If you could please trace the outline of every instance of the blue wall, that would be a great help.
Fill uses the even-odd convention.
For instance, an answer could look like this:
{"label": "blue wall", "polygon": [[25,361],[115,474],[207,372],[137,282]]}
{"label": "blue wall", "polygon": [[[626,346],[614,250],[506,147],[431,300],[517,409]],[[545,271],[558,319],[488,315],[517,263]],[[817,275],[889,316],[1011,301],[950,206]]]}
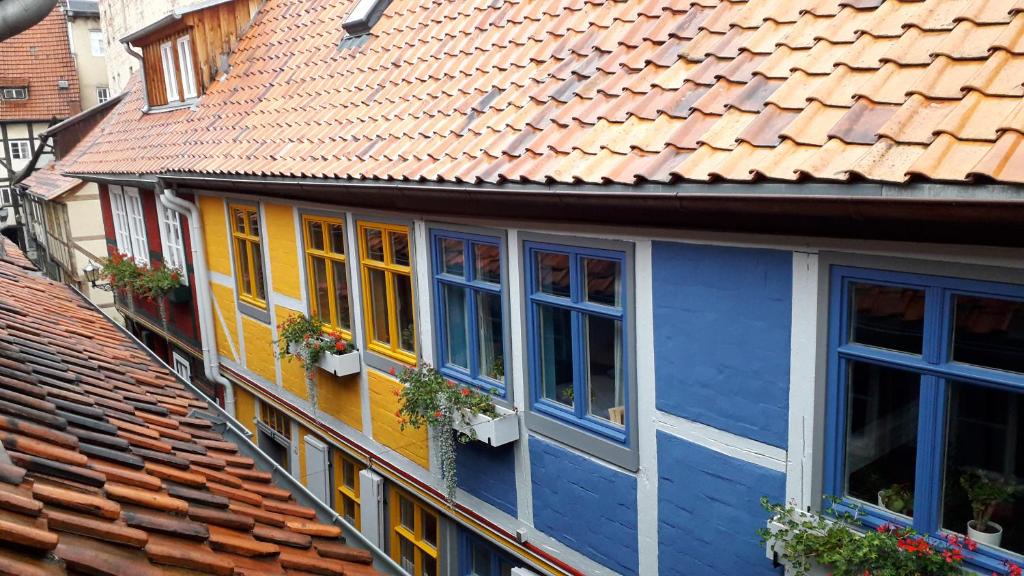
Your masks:
{"label": "blue wall", "polygon": [[792,253],[780,251],[657,242],[653,244],[653,295],[657,390],[656,403],[660,410],[785,449],[787,432],[792,282]]}
{"label": "blue wall", "polygon": [[531,465],[534,523],[535,527],[598,562],[623,574],[638,574],[636,481],[634,477],[612,469],[532,435],[529,440]]}
{"label": "blue wall", "polygon": [[659,570],[661,575],[710,576],[736,575],[751,576],[778,576],[781,572],[766,558],[756,530],[765,526],[768,516],[760,506],[759,499],[765,495],[777,503],[785,499],[785,477],[783,473],[736,459],[658,431],[659,503],[658,515],[659,533]]}
{"label": "blue wall", "polygon": [[517,496],[515,470],[514,442],[500,447],[492,447],[480,442],[472,441],[465,444],[457,443],[456,453],[457,457],[457,472],[458,486],[478,498],[513,516],[517,516]]}

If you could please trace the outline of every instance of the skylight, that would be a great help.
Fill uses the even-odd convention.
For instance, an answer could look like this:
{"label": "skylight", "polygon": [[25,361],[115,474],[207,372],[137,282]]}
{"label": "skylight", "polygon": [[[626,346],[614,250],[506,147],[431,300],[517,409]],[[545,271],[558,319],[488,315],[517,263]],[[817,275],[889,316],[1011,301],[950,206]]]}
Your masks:
{"label": "skylight", "polygon": [[359,0],[354,8],[343,23],[342,26],[350,35],[357,35],[369,32],[377,21],[381,16],[386,7],[390,4],[390,0]]}

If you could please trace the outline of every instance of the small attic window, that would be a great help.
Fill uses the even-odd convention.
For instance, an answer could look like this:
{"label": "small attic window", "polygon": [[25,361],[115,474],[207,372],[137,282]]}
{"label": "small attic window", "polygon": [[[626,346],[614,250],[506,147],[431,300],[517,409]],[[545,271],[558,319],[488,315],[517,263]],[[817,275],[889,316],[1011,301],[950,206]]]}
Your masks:
{"label": "small attic window", "polygon": [[28,99],[28,87],[0,87],[0,99],[7,100],[24,100]]}
{"label": "small attic window", "polygon": [[351,35],[358,35],[368,33],[380,18],[383,12],[390,3],[390,0],[359,0],[342,25],[343,29]]}

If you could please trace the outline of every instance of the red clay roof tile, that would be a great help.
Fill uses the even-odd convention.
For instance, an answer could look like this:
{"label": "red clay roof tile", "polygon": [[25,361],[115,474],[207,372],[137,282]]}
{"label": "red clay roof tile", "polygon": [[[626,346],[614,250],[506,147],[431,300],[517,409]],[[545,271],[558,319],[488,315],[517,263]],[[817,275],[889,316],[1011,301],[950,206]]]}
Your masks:
{"label": "red clay roof tile", "polygon": [[[0,121],[19,120],[50,120],[70,117],[81,110],[78,76],[69,42],[67,25],[61,4],[57,3],[53,10],[40,22],[27,30],[0,43],[0,87],[28,87],[28,100],[7,100],[0,98]],[[61,87],[61,83],[66,83],[67,88]]]}

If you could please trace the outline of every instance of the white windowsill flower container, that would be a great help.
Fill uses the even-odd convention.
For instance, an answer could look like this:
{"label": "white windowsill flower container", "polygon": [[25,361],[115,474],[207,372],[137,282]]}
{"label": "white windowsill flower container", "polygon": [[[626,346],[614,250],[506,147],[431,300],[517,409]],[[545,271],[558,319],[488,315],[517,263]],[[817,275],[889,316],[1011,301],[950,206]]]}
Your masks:
{"label": "white windowsill flower container", "polygon": [[[339,355],[333,354],[326,351],[320,354],[316,364],[322,370],[339,377],[355,374],[361,371],[361,351],[355,350]],[[288,350],[289,354],[296,355],[299,350],[298,344],[288,343]]]}
{"label": "white windowsill flower container", "polygon": [[520,436],[518,413],[502,406],[494,406],[498,414],[493,418],[483,414],[474,414],[468,411],[462,411],[466,424],[462,418],[456,418],[453,427],[457,431],[472,437],[471,430],[476,434],[476,440],[487,444],[493,447],[501,446],[518,440]]}

